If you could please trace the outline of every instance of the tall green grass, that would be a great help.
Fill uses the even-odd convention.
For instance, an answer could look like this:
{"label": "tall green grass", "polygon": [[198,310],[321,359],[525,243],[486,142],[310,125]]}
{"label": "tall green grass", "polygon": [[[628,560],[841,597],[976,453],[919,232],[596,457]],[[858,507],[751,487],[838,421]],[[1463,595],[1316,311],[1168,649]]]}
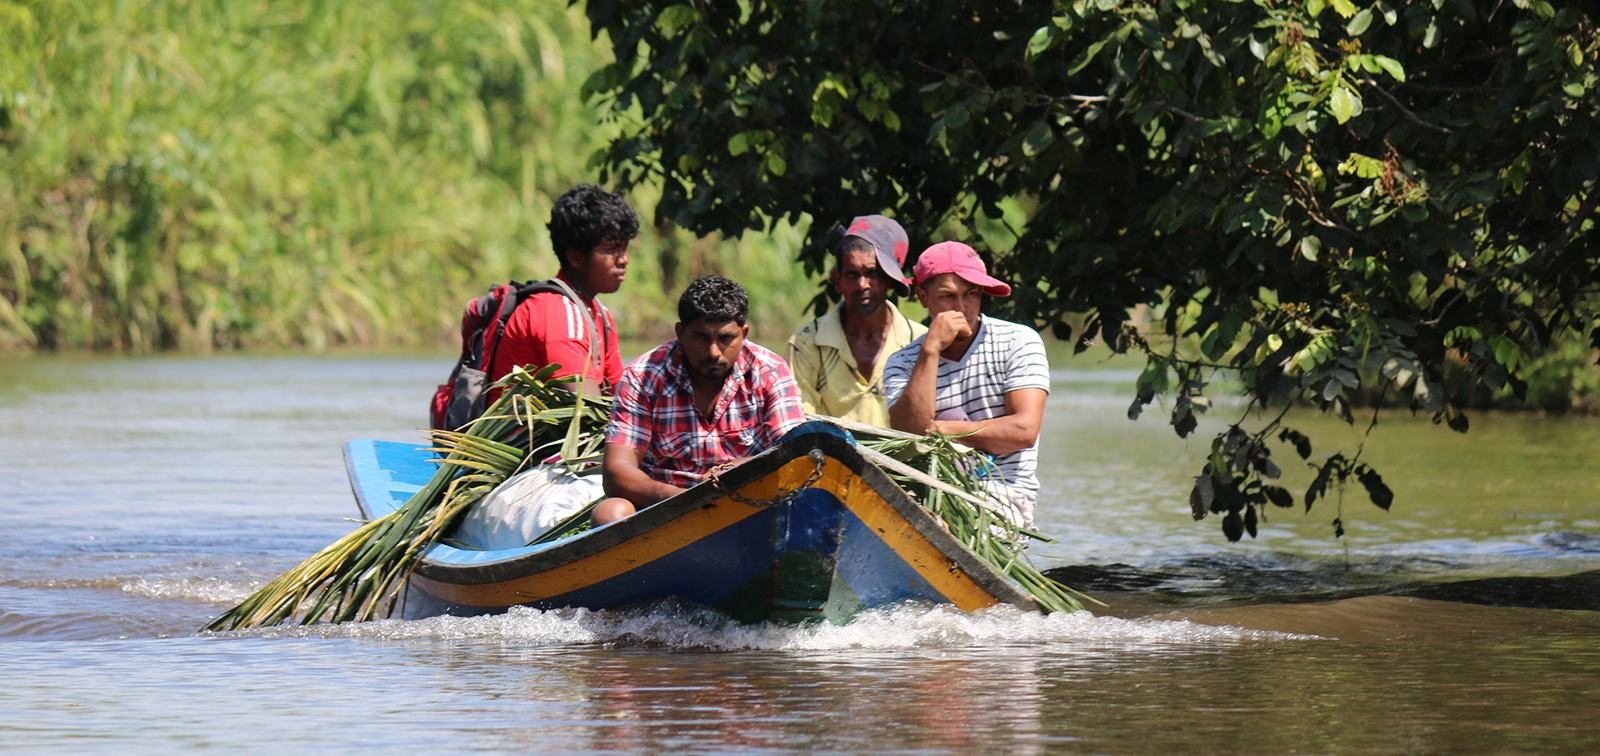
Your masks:
{"label": "tall green grass", "polygon": [[[0,351],[71,348],[143,351],[449,343],[463,302],[494,282],[552,275],[556,264],[544,228],[553,199],[575,183],[595,180],[587,159],[612,133],[579,94],[583,80],[610,56],[604,43],[592,41],[583,15],[558,1],[347,3],[264,0],[218,3],[161,0],[0,2],[0,241]],[[677,292],[694,275],[719,271],[750,287],[757,330],[772,339],[788,332],[818,285],[793,263],[803,235],[792,227],[736,242],[702,239],[651,224],[649,190],[630,198],[647,222],[624,294],[612,302],[626,335],[649,339],[667,333]]]}

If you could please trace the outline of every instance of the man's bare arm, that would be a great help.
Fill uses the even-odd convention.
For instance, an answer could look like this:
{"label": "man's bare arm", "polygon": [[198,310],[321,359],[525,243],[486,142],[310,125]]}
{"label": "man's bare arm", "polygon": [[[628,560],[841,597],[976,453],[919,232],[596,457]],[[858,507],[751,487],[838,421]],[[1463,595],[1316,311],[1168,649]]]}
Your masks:
{"label": "man's bare arm", "polygon": [[1042,417],[1047,393],[1044,389],[1028,388],[1007,392],[1005,396],[1007,415],[985,420],[942,420],[933,422],[933,427],[941,433],[948,435],[972,434],[959,439],[960,443],[996,455],[1008,454],[1033,446],[1037,441],[1042,425]]}
{"label": "man's bare arm", "polygon": [[894,404],[889,408],[891,428],[921,435],[934,427],[938,372],[941,352],[960,339],[971,338],[972,330],[960,311],[947,311],[935,316],[925,337],[906,386]]}
{"label": "man's bare arm", "polygon": [[920,352],[904,390],[889,410],[891,428],[920,435],[933,427],[937,374],[939,357],[937,353],[930,354],[925,350]]}
{"label": "man's bare arm", "polygon": [[654,480],[641,469],[642,456],[637,450],[621,444],[609,443],[605,445],[604,458],[602,464],[602,480],[605,493],[609,496],[626,499],[641,509],[682,492],[684,489]]}

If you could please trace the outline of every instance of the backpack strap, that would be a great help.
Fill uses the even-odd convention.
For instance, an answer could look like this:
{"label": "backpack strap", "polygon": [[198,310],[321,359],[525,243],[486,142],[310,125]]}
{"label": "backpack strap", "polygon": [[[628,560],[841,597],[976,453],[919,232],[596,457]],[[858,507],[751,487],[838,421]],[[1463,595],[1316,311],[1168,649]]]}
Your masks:
{"label": "backpack strap", "polygon": [[531,296],[538,293],[561,293],[576,305],[584,322],[588,354],[586,361],[594,365],[599,373],[603,358],[603,351],[597,355],[594,349],[594,327],[588,308],[576,292],[564,281],[557,277],[548,281],[523,284],[513,284],[515,291],[502,300],[500,309],[493,322],[493,344],[489,348],[489,356],[480,363],[485,374],[491,370],[506,325],[513,311]]}
{"label": "backpack strap", "polygon": [[596,341],[594,332],[595,328],[589,309],[576,292],[572,289],[568,283],[558,277],[550,279],[549,283],[557,288],[577,306],[584,322],[588,351],[586,362],[594,367],[604,381],[603,372],[604,349],[597,355],[595,348]]}
{"label": "backpack strap", "polygon": [[512,313],[529,296],[545,288],[542,284],[523,284],[513,281],[510,285],[512,291],[502,298],[498,310],[488,325],[484,335],[484,346],[487,350],[487,354],[482,356],[478,364],[480,369],[486,374],[491,372],[508,321]]}

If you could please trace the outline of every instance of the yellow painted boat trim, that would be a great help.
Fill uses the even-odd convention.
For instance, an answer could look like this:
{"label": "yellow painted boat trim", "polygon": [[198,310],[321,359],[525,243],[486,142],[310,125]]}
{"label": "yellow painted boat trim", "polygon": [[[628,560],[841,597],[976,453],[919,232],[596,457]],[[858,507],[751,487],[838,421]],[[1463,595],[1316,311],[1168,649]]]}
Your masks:
{"label": "yellow painted boat trim", "polygon": [[979,585],[953,561],[944,556],[934,544],[910,526],[909,522],[879,497],[874,490],[857,476],[844,471],[845,475],[825,474],[816,486],[829,491],[866,525],[870,528],[908,565],[941,594],[962,610],[971,611],[995,605],[999,602],[991,593]]}
{"label": "yellow painted boat trim", "polygon": [[[638,536],[592,555],[537,574],[499,582],[467,585],[439,582],[414,573],[409,578],[413,587],[457,605],[492,607],[534,602],[586,588],[684,548],[708,534],[724,529],[760,512],[760,508],[722,497]],[[886,543],[891,550],[934,588],[961,610],[971,611],[995,605],[999,601],[957,566],[858,476],[843,465],[829,461],[815,486],[828,491]],[[810,460],[800,456],[781,467],[778,474],[746,485],[744,496],[767,500],[800,484],[816,469]]]}
{"label": "yellow painted boat trim", "polygon": [[[665,556],[693,543],[708,534],[723,530],[763,510],[722,497],[627,541],[570,563],[536,574],[499,582],[467,585],[435,581],[414,572],[408,577],[412,586],[439,598],[463,606],[505,606],[538,601],[585,588]],[[801,457],[784,465],[776,475],[752,482],[742,490],[748,498],[768,499],[777,497],[780,486],[786,490],[800,485],[816,468],[811,460]]]}

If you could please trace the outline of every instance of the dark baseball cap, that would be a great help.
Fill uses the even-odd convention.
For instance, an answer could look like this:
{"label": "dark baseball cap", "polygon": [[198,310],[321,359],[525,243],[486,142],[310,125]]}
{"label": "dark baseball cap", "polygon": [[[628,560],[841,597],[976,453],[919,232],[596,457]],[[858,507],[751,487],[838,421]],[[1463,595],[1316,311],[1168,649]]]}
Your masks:
{"label": "dark baseball cap", "polygon": [[893,282],[897,291],[903,296],[908,296],[910,292],[909,283],[903,268],[909,249],[908,238],[903,228],[895,221],[880,214],[855,217],[843,231],[844,235],[861,237],[874,247],[879,267]]}

